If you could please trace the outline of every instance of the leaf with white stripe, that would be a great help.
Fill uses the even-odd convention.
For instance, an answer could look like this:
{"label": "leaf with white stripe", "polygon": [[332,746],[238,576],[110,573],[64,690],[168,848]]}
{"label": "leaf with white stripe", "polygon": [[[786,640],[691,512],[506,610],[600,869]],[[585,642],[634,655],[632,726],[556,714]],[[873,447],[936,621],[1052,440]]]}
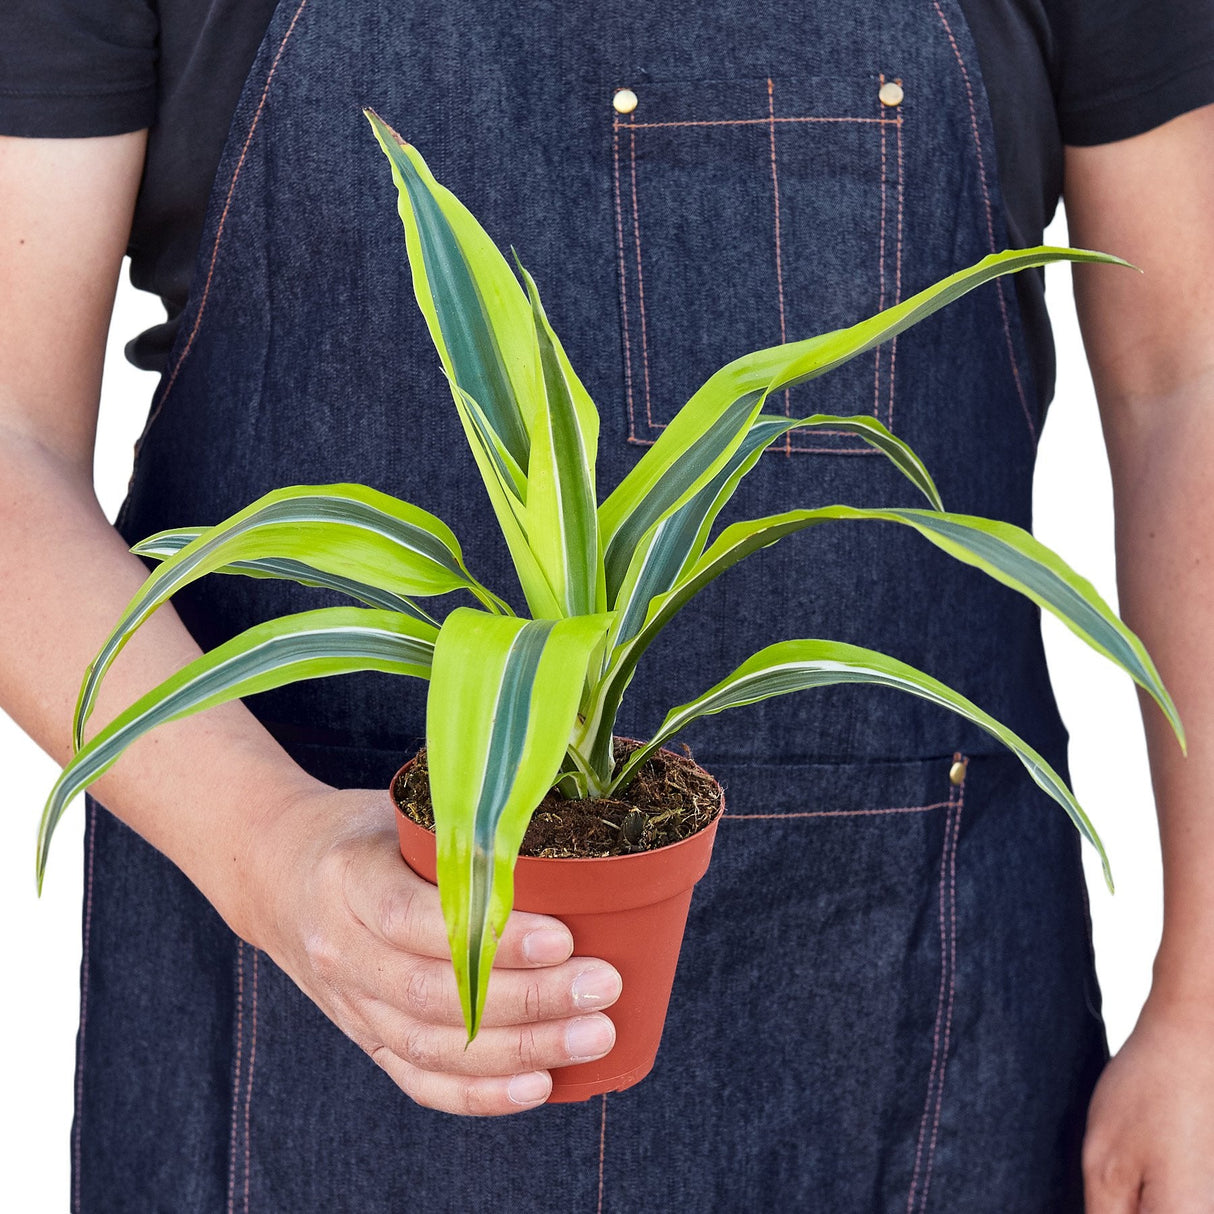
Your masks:
{"label": "leaf with white stripe", "polygon": [[236,561],[275,558],[301,561],[326,573],[377,586],[406,597],[438,595],[464,588],[495,610],[510,610],[466,571],[456,536],[434,515],[365,486],[341,484],[324,486],[297,486],[273,491],[197,537],[153,571],[128,606],[85,675],[75,714],[74,737],[78,748],[102,678],[132,634],[169,596],[206,574]]}
{"label": "leaf with white stripe", "polygon": [[532,305],[544,379],[545,403],[535,414],[527,482],[526,529],[530,547],[559,600],[563,615],[583,615],[604,609],[605,590],[599,549],[595,473],[599,421],[595,406],[572,367],[545,314],[535,283],[520,263],[520,269]]}
{"label": "leaf with white stripe", "polygon": [[[738,522],[727,527],[672,589],[651,599],[642,627],[616,645],[580,729],[578,743],[602,765],[610,733],[624,694],[645,650],[676,613],[710,582],[746,557],[788,535],[819,524],[836,521],[887,522],[910,527],[961,562],[976,567],[1053,614],[1085,642],[1125,671],[1157,701],[1184,749],[1184,731],[1175,706],[1141,640],[1116,615],[1091,584],[1027,531],[1008,523],[972,516],[903,508],[869,509],[835,505]],[[636,613],[632,613],[630,628],[635,628]]]}
{"label": "leaf with white stripe", "polygon": [[448,377],[479,403],[496,434],[520,468],[527,470],[530,444],[528,420],[540,400],[542,380],[529,303],[507,262],[474,217],[452,193],[436,181],[421,155],[371,110],[363,110],[390,164],[397,191],[416,297]]}
{"label": "leaf with white stripe", "polygon": [[712,526],[746,474],[753,469],[769,445],[793,429],[826,429],[858,436],[888,457],[935,508],[942,508],[939,494],[929,473],[915,452],[872,417],[819,415],[796,419],[763,414],[756,419],[742,442],[715,476],[696,494],[646,533],[631,559],[628,570],[612,605],[619,613],[612,639],[613,646],[632,638],[641,627],[651,601],[673,587],[703,553]]}
{"label": "leaf with white stripe", "polygon": [[[1141,640],[1119,619],[1095,588],[1060,557],[1025,530],[1009,523],[973,516],[904,508],[868,509],[836,505],[736,523],[722,531],[676,594],[693,593],[744,556],[808,526],[830,521],[877,521],[906,525],[962,563],[973,566],[1049,611],[1087,644],[1123,670],[1154,699],[1168,719],[1183,749],[1185,744],[1183,727],[1174,703]],[[666,613],[664,605],[655,616]]]}
{"label": "leaf with white stripe", "polygon": [[47,801],[40,826],[36,867],[38,884],[41,888],[51,836],[69,802],[113,765],[129,745],[156,726],[226,702],[302,680],[366,670],[428,678],[438,630],[434,626],[396,612],[341,607],[299,613],[254,626],[192,662],[139,699],[78,750],[57,781]]}
{"label": "leaf with white stripe", "polygon": [[427,710],[427,755],[436,824],[439,890],[469,1039],[478,1031],[495,950],[513,903],[513,866],[532,812],[559,777],[576,718],[586,670],[604,640],[611,617],[600,615],[530,621],[494,616],[469,608],[458,608],[446,618],[436,642]]}
{"label": "leaf with white stripe", "polygon": [[923,672],[885,654],[848,644],[812,639],[785,641],[765,648],[740,665],[733,673],[695,700],[671,710],[655,737],[632,754],[613,782],[612,794],[625,788],[646,758],[693,720],[795,691],[847,683],[879,685],[901,690],[954,711],[1005,745],[1019,758],[1034,782],[1064,809],[1080,832],[1098,851],[1110,891],[1112,880],[1107,855],[1093,826],[1066,783],[1038,752],[1012,731],[956,691]]}
{"label": "leaf with white stripe", "polygon": [[[212,571],[218,574],[247,576],[254,578],[292,581],[302,585],[336,591],[347,595],[369,606],[402,613],[436,625],[437,621],[412,600],[372,585],[318,569],[298,559],[263,558],[256,560],[237,561]],[[159,560],[167,559],[196,539],[207,529],[198,527],[169,530],[158,533],[132,546],[131,551],[137,555]]]}
{"label": "leaf with white stripe", "polygon": [[530,611],[534,618],[555,618],[562,614],[558,597],[531,547],[526,528],[526,479],[494,435],[476,401],[456,386],[455,392],[460,418],[479,469]]}
{"label": "leaf with white stripe", "polygon": [[[613,603],[630,558],[647,530],[712,479],[743,439],[766,395],[814,379],[901,333],[969,291],[1001,275],[1064,260],[1129,265],[1119,258],[1083,250],[1040,247],[996,253],[852,327],[749,353],[715,372],[681,409],[600,508],[600,526],[607,570],[608,603]],[[755,404],[753,411],[738,407],[748,401]]]}

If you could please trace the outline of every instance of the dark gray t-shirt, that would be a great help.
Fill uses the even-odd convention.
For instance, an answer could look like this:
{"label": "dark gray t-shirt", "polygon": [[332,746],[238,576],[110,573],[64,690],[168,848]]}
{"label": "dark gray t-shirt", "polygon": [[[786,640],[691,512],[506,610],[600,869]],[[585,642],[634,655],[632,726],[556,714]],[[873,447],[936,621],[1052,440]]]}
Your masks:
{"label": "dark gray t-shirt", "polygon": [[[0,22],[0,134],[71,137],[114,134],[150,127],[147,159],[129,246],[132,283],[163,298],[168,320],[131,340],[127,355],[138,367],[162,368],[186,299],[209,192],[237,97],[275,5],[274,0],[7,0]],[[1020,247],[1038,243],[1062,192],[1063,144],[1090,145],[1128,138],[1214,99],[1214,0],[960,0],[977,46],[994,121],[998,159],[1011,244]],[[1054,362],[1041,273],[1019,274],[1016,279],[1043,409],[1052,394]]]}

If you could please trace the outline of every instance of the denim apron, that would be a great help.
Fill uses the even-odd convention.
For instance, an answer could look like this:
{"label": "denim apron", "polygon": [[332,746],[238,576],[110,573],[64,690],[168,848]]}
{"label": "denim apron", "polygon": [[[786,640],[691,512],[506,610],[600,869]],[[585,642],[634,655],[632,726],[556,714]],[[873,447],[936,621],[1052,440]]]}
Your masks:
{"label": "denim apron", "polygon": [[[1075,832],[1008,754],[946,711],[887,691],[845,688],[780,699],[700,722],[685,738],[728,791],[712,867],[695,897],[661,1052],[651,1077],[628,1092],[496,1120],[461,1119],[416,1107],[266,958],[233,937],[183,876],[106,813],[90,808],[73,1195],[84,1211],[958,1211],[1008,1214],[1081,1209],[1078,1157],[1087,1099],[1106,1056]],[[278,485],[360,480],[433,510],[454,528],[476,575],[517,602],[517,589],[413,295],[389,171],[360,111],[370,104],[407,136],[502,246],[515,244],[601,413],[600,492],[615,484],[704,377],[740,352],[848,324],[1007,244],[990,117],[974,45],[956,0],[835,0],[791,8],[770,0],[661,0],[649,5],[417,0],[409,4],[282,0],[245,86],[217,177],[190,304],[155,400],[120,527],[130,541],[164,527],[212,523]],[[619,732],[639,736],[768,642],[817,635],[883,648],[955,685],[1063,765],[1066,740],[1047,682],[1035,608],[897,527],[838,523],[780,541],[711,585],[652,649],[626,700]],[[1028,523],[1039,406],[1011,283],[988,285],[887,346],[771,403],[773,409],[873,414],[921,451],[950,509]],[[423,734],[424,684],[369,673],[260,695],[250,705],[309,771],[338,785],[382,787]],[[914,494],[884,461],[842,434],[795,434],[764,457],[730,506],[731,519],[826,503],[916,504]],[[286,583],[212,577],[177,599],[183,619],[206,648],[261,619],[338,600]],[[639,98],[630,115],[612,108],[622,85]]]}

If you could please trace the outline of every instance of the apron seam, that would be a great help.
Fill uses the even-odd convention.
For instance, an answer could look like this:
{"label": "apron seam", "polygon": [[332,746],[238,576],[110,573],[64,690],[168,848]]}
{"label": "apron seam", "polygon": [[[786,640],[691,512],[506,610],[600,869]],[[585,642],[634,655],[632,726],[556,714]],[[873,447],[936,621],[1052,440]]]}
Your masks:
{"label": "apron seam", "polygon": [[244,940],[238,940],[236,965],[237,975],[236,1014],[236,1049],[233,1069],[232,1094],[229,1140],[229,1152],[226,1214],[235,1214],[236,1165],[239,1117],[238,1112],[241,1092],[244,1043]]}
{"label": "apron seam", "polygon": [[605,1185],[604,1186],[606,1133],[607,1121],[607,1106],[608,1092],[602,1094],[600,1125],[598,1165],[598,1186],[596,1214],[603,1214]]}
{"label": "apron seam", "polygon": [[207,271],[193,324],[180,353],[173,366],[163,392],[149,416],[136,451],[164,408],[182,367],[190,353],[204,317],[220,249],[237,184],[267,101],[270,87],[287,44],[308,1],[301,0],[281,40],[271,64],[256,108],[230,181],[216,230]]}
{"label": "apron seam", "polygon": [[[941,854],[938,903],[939,907],[941,970],[936,1015],[932,1036],[933,1047],[923,1111],[921,1115],[911,1182],[906,1205],[907,1214],[915,1210],[921,1164],[923,1164],[923,1185],[917,1209],[925,1211],[935,1155],[947,1067],[955,993],[956,956],[956,861],[961,815],[964,804],[965,778],[963,774],[961,784],[950,789],[944,839]],[[925,1162],[923,1156],[929,1113],[933,1118]],[[955,762],[965,762],[965,756],[959,751],[954,756]],[[946,868],[948,875],[948,911],[946,917]]]}
{"label": "apron seam", "polygon": [[[234,1062],[229,1140],[229,1157],[226,1214],[234,1214],[237,1208],[238,1156],[242,1154],[242,1171],[239,1177],[241,1209],[247,1214],[250,1207],[251,1144],[250,1121],[258,1023],[259,952],[239,939],[237,945],[237,981],[236,1054]],[[249,990],[248,1062],[245,1068],[245,958],[246,946],[251,956]]]}
{"label": "apron seam", "polygon": [[[969,111],[973,144],[977,159],[980,183],[984,206],[989,251],[993,254],[997,251],[994,232],[993,207],[987,180],[987,173],[972,82],[964,57],[939,0],[932,0],[933,6],[946,33],[963,80]],[[1018,397],[1034,448],[1038,441],[1038,435],[1029,406],[1012,339],[1010,316],[1003,281],[1001,277],[997,282],[999,306],[1007,351]]]}
{"label": "apron seam", "polygon": [[73,1129],[72,1153],[74,1170],[71,1202],[73,1211],[78,1214],[82,1207],[82,1182],[81,1173],[82,1159],[84,1076],[86,1057],[85,1039],[88,1007],[90,956],[95,860],[96,820],[98,806],[90,802],[88,809],[88,841],[87,845],[85,906],[82,939],[82,966],[79,1035],[75,1084],[75,1123]]}
{"label": "apron seam", "polygon": [[257,1040],[258,1020],[259,955],[258,949],[252,948],[252,996],[250,1050],[243,1111],[244,1129],[244,1159],[243,1208],[244,1214],[248,1214],[250,1203],[251,1149],[251,1127],[250,1122]]}

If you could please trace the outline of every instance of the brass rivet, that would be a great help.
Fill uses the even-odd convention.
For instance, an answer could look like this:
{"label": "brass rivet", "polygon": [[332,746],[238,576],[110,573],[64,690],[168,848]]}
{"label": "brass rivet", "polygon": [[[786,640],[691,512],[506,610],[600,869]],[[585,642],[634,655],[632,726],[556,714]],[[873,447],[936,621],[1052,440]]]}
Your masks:
{"label": "brass rivet", "polygon": [[621,114],[630,114],[637,108],[638,98],[634,91],[628,88],[620,88],[614,93],[612,103],[615,110]]}
{"label": "brass rivet", "polygon": [[965,760],[958,760],[953,763],[950,768],[949,775],[950,782],[955,786],[959,786],[964,783],[966,776],[967,764]]}
{"label": "brass rivet", "polygon": [[899,83],[892,81],[882,84],[879,93],[879,98],[882,104],[887,107],[896,107],[902,103],[904,95],[902,87]]}

